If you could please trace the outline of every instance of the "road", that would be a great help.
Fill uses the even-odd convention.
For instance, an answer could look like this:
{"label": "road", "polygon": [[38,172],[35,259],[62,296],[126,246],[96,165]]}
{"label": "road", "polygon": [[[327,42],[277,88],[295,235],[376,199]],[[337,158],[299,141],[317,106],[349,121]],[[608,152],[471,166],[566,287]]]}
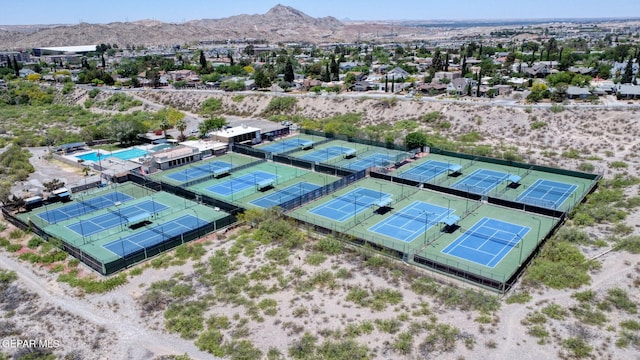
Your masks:
{"label": "road", "polygon": [[[466,97],[461,98],[421,96],[419,97],[406,97],[405,95],[397,94],[369,92],[349,92],[338,94],[316,94],[311,92],[305,93],[282,93],[247,91],[232,92],[238,95],[247,95],[258,94],[277,97],[279,96],[302,97],[335,97],[349,99],[368,98],[375,99],[390,98],[394,97],[401,101],[415,101],[465,105],[488,106],[497,106],[511,108],[534,108],[547,109],[554,105],[550,103],[524,104],[517,100],[501,97],[491,99]],[[632,102],[618,101],[613,96],[599,97],[599,104],[581,103],[576,102],[568,104],[555,104],[561,105],[566,109],[635,109],[640,110],[640,104]],[[132,96],[157,109],[164,107],[164,105],[160,105],[149,101],[135,95],[134,93],[149,90],[140,88],[115,90],[103,87],[101,90],[109,92],[123,91]],[[218,94],[230,94],[221,90],[197,89],[180,90],[164,89],[153,89],[150,91],[161,92],[185,92],[196,91],[213,95]],[[195,125],[197,131],[197,123],[202,119],[198,119],[197,115],[191,114],[186,117],[193,122],[190,126]],[[88,88],[92,88],[91,86],[85,85],[77,85]],[[527,92],[522,92],[523,98],[527,96]]]}

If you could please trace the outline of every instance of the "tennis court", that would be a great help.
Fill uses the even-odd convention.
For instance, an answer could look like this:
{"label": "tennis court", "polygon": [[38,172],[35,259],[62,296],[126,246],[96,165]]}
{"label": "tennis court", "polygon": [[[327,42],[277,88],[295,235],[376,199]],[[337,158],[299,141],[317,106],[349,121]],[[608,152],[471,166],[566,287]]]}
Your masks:
{"label": "tennis court", "polygon": [[461,166],[457,164],[453,164],[434,160],[429,160],[417,166],[412,168],[405,172],[399,175],[400,177],[415,181],[422,182],[432,181],[440,175],[449,171],[455,172],[460,170]]}
{"label": "tennis court", "polygon": [[281,153],[300,148],[311,147],[314,143],[313,141],[304,139],[296,138],[291,139],[287,139],[282,141],[275,142],[259,148],[259,149],[267,152],[276,153]]}
{"label": "tennis court", "polygon": [[299,182],[299,183],[289,186],[283,189],[280,189],[272,193],[252,201],[250,203],[263,208],[269,208],[277,206],[283,203],[303,195],[321,187],[318,185],[306,182]]}
{"label": "tennis court", "polygon": [[133,197],[117,191],[114,191],[100,196],[88,199],[74,201],[74,203],[58,208],[39,213],[37,216],[51,224],[55,224],[62,221],[82,215],[87,213],[106,208],[113,205],[118,202],[125,202],[133,199]]}
{"label": "tennis court", "polygon": [[369,228],[368,231],[373,232],[406,242],[410,242],[416,239],[420,235],[428,231],[432,227],[454,212],[453,210],[420,201],[415,201],[404,208],[399,212]]}
{"label": "tennis court", "polygon": [[341,222],[367,209],[373,205],[381,205],[386,204],[391,200],[391,195],[389,194],[365,188],[359,187],[347,193],[334,198],[330,201],[309,210],[309,212],[329,219]]}
{"label": "tennis court", "polygon": [[343,167],[350,169],[359,171],[365,169],[376,166],[387,166],[393,163],[395,159],[391,156],[386,154],[380,153],[375,153],[365,157],[351,162]]}
{"label": "tennis court", "polygon": [[233,164],[222,161],[212,161],[214,162],[205,163],[191,167],[185,168],[184,170],[166,175],[166,177],[177,181],[183,183],[188,181],[206,176],[212,174],[218,174],[222,173],[227,172],[233,167]]}
{"label": "tennis court", "polygon": [[516,201],[532,205],[545,207],[556,208],[572,195],[577,188],[577,185],[543,179],[539,179],[516,198]]}
{"label": "tennis court", "polygon": [[530,228],[523,226],[490,218],[484,217],[450,244],[442,250],[443,253],[458,257],[469,261],[493,268],[516,246],[522,246],[521,242],[524,236],[529,232]]}
{"label": "tennis court", "polygon": [[192,215],[185,215],[164,223],[160,225],[156,225],[148,228],[142,231],[110,242],[101,246],[121,257],[124,257],[158,244],[162,243],[167,240],[198,228],[206,224],[206,221]]}
{"label": "tennis court", "polygon": [[352,148],[348,147],[340,146],[330,146],[323,149],[316,150],[310,153],[300,156],[299,158],[310,161],[317,162],[325,162],[330,159],[347,154],[355,154],[356,150]]}
{"label": "tennis court", "polygon": [[252,187],[259,186],[263,187],[274,182],[279,177],[276,175],[261,171],[255,171],[250,173],[230,179],[212,186],[205,188],[206,190],[222,196],[229,196],[233,194]]}
{"label": "tennis court", "polygon": [[67,225],[67,228],[82,236],[89,236],[120,225],[132,223],[149,217],[168,208],[168,207],[158,202],[151,200],[147,200],[140,203],[122,208],[108,209],[109,212],[87,219],[78,221]]}
{"label": "tennis court", "polygon": [[509,178],[510,174],[493,170],[483,169],[477,169],[472,173],[452,185],[451,187],[460,190],[485,195],[504,181]]}

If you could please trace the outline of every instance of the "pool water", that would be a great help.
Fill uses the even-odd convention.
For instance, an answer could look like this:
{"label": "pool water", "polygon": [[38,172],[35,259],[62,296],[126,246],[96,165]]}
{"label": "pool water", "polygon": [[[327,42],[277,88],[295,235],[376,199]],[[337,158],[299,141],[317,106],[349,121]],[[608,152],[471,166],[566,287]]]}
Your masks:
{"label": "pool water", "polygon": [[92,152],[81,155],[77,155],[76,158],[86,161],[90,161],[97,162],[108,158],[112,156],[123,160],[127,160],[142,157],[149,153],[148,152],[137,148],[133,148],[109,154],[103,154],[98,155],[98,152]]}
{"label": "pool water", "polygon": [[163,150],[169,148],[173,147],[173,145],[169,144],[163,144],[155,146],[149,150],[155,152]]}

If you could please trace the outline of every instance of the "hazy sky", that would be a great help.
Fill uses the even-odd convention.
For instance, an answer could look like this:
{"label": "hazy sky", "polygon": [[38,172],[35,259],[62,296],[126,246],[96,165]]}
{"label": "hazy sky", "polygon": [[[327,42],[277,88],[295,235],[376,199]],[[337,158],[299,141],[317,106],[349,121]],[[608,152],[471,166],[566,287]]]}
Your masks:
{"label": "hazy sky", "polygon": [[442,19],[511,19],[554,18],[635,17],[640,17],[640,0],[616,0],[612,1],[592,0],[439,0],[384,0],[292,0],[288,1],[254,0],[33,0],[20,1],[9,0],[2,3],[0,17],[0,24],[5,25],[28,24],[74,24],[79,22],[104,23],[119,21],[131,21],[143,19],[154,19],[166,22],[181,22],[187,20],[207,18],[219,18],[242,14],[263,14],[278,3],[296,8],[313,17],[333,16],[339,19],[349,18],[355,20],[397,20],[404,19],[419,20]]}

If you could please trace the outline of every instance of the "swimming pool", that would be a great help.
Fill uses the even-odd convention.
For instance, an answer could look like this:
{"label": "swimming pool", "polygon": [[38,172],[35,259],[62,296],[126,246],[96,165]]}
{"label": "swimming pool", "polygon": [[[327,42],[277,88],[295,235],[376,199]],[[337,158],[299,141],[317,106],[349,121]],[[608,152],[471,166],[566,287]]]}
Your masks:
{"label": "swimming pool", "polygon": [[99,153],[96,151],[80,155],[75,156],[75,157],[84,161],[89,161],[98,162],[113,156],[114,157],[124,160],[128,160],[145,156],[149,153],[144,150],[136,148],[132,148],[125,150],[121,151],[107,154],[108,153]]}

